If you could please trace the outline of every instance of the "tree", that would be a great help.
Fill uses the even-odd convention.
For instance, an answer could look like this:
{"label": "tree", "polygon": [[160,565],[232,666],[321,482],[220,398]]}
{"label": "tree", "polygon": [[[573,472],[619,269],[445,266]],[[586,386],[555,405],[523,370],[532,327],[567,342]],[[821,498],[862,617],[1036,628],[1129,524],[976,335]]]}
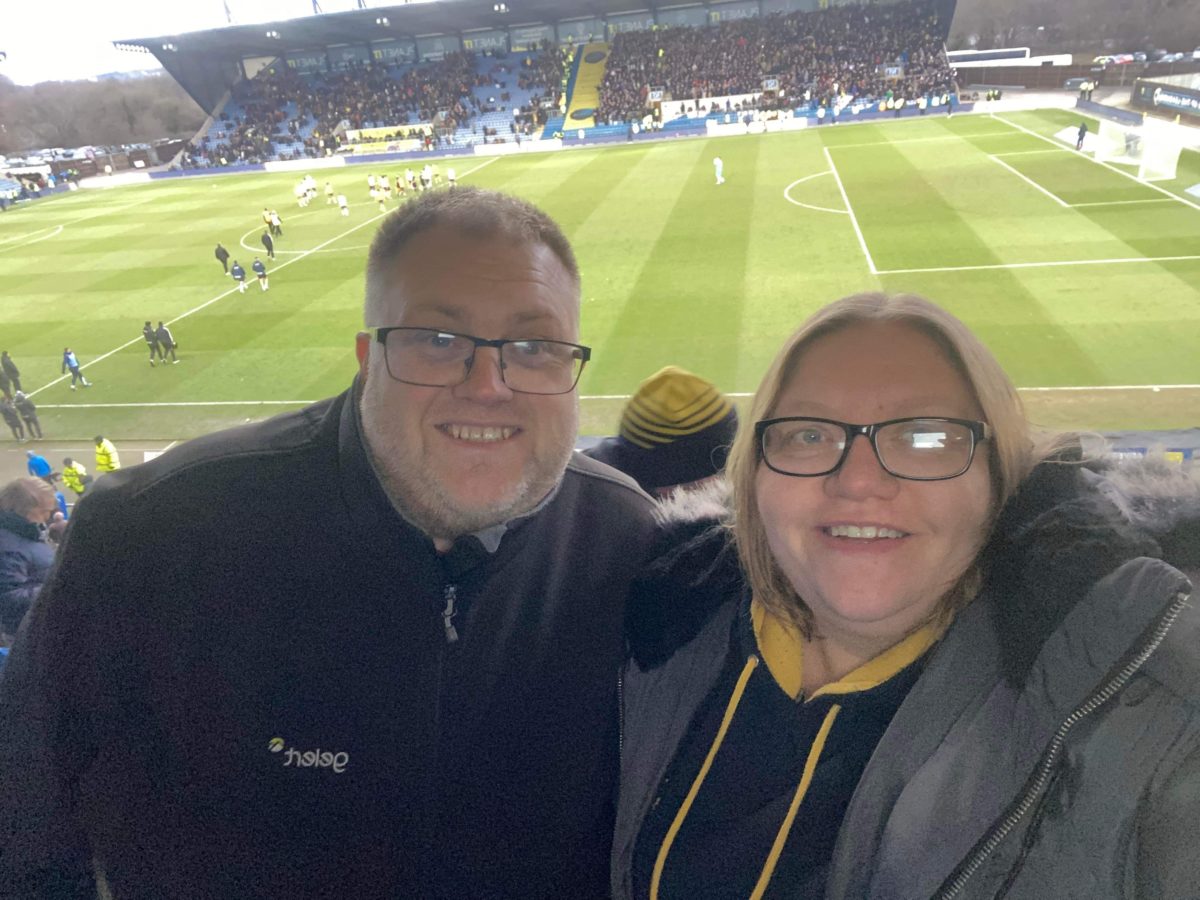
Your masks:
{"label": "tree", "polygon": [[206,118],[205,114],[172,78],[166,74],[127,80],[45,82],[28,87],[14,85],[9,79],[0,76],[0,152],[9,154],[47,147],[74,147],[92,144],[124,144],[155,141],[164,138],[191,138]]}

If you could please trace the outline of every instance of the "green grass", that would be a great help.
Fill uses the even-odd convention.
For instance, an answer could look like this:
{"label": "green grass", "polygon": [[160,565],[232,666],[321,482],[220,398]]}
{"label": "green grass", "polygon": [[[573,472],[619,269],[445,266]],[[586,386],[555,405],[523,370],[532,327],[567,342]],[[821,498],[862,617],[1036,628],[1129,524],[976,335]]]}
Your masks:
{"label": "green grass", "polygon": [[[496,159],[457,161],[461,181],[518,193],[547,209],[574,241],[583,273],[583,337],[596,351],[582,383],[585,433],[612,433],[623,397],[659,367],[672,363],[697,371],[731,393],[751,393],[785,335],[821,304],[858,290],[916,291],[950,308],[982,336],[1020,387],[1086,388],[1025,394],[1035,420],[1059,427],[1151,429],[1200,425],[1200,388],[1149,389],[1152,385],[1200,385],[1200,203],[1182,192],[1200,181],[1200,157],[1185,152],[1177,180],[1158,185],[1184,203],[1064,148],[1052,135],[1078,124],[1079,116],[1062,110],[984,116],[934,117],[753,137],[678,141]],[[51,436],[85,438],[100,431],[121,439],[177,439],[274,413],[343,390],[354,372],[353,339],[359,326],[364,260],[379,211],[366,199],[366,167],[313,173],[347,194],[353,205],[348,219],[323,203],[298,211],[290,193],[296,174],[223,176],[66,195],[10,211],[0,218],[0,342],[18,361]],[[285,220],[269,292],[232,293],[211,252],[219,239],[250,269],[264,204],[278,208]],[[140,323],[182,317],[172,328],[180,344],[181,365],[149,368]],[[61,349],[72,346],[96,387],[72,393],[58,377]],[[714,186],[711,159],[719,151],[728,183]]]}

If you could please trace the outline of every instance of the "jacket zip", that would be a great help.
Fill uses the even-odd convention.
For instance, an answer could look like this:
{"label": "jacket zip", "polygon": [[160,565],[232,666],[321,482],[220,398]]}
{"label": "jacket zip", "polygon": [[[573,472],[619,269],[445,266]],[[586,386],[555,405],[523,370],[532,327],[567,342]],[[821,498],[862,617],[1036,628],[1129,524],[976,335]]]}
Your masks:
{"label": "jacket zip", "polygon": [[617,690],[618,714],[618,744],[619,760],[623,759],[624,736],[625,724],[625,710],[623,676],[623,665],[618,667]]}
{"label": "jacket zip", "polygon": [[447,644],[453,644],[458,641],[459,636],[453,620],[457,613],[456,607],[457,591],[457,586],[453,584],[446,584],[443,596],[445,605],[441,614]]}
{"label": "jacket zip", "polygon": [[1189,594],[1180,592],[1159,618],[1154,630],[1144,645],[1124,667],[1073,711],[1062,723],[1052,737],[1027,788],[1002,819],[992,825],[988,833],[976,844],[976,848],[960,863],[934,895],[933,900],[952,900],[960,894],[972,877],[1027,814],[1050,780],[1063,750],[1068,735],[1072,728],[1103,705],[1124,687],[1162,643],[1189,600]]}

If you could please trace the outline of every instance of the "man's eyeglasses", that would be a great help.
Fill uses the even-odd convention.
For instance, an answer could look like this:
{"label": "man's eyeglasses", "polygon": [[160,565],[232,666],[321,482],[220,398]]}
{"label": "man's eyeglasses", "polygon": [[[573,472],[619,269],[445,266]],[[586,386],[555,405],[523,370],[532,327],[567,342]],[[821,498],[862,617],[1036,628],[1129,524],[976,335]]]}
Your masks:
{"label": "man's eyeglasses", "polygon": [[520,393],[551,395],[568,393],[573,390],[591,353],[591,348],[562,341],[535,339],[490,340],[441,330],[400,326],[374,329],[375,339],[383,345],[388,373],[394,380],[418,386],[447,387],[462,384],[469,375],[479,346],[498,350],[501,378],[510,390]]}
{"label": "man's eyeglasses", "polygon": [[868,425],[861,425],[820,418],[784,417],[760,421],[754,426],[760,456],[769,468],[781,474],[800,477],[815,477],[835,473],[845,462],[855,437],[861,435],[868,439],[882,468],[895,477],[912,480],[929,481],[952,479],[965,473],[971,465],[977,444],[990,438],[987,423],[953,418],[927,417],[902,418]]}

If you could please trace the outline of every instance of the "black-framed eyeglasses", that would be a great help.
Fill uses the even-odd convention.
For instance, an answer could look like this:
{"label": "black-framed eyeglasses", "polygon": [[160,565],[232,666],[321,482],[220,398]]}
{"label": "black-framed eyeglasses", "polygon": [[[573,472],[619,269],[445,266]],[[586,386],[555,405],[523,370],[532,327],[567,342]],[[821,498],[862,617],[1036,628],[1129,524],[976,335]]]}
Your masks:
{"label": "black-framed eyeglasses", "polygon": [[574,389],[591,354],[591,347],[560,341],[539,339],[488,339],[436,329],[397,326],[374,329],[375,339],[383,345],[387,370],[394,380],[413,385],[435,387],[451,387],[464,383],[469,375],[479,347],[497,348],[501,378],[510,390],[520,393],[551,395],[568,393]]}
{"label": "black-framed eyeglasses", "polygon": [[782,417],[763,420],[755,424],[756,442],[762,459],[770,469],[781,474],[799,477],[818,477],[836,472],[848,457],[854,438],[860,435],[868,438],[881,468],[895,477],[919,481],[947,480],[960,476],[970,468],[977,444],[990,438],[990,429],[985,422],[944,417],[910,417],[863,425],[810,417]]}

